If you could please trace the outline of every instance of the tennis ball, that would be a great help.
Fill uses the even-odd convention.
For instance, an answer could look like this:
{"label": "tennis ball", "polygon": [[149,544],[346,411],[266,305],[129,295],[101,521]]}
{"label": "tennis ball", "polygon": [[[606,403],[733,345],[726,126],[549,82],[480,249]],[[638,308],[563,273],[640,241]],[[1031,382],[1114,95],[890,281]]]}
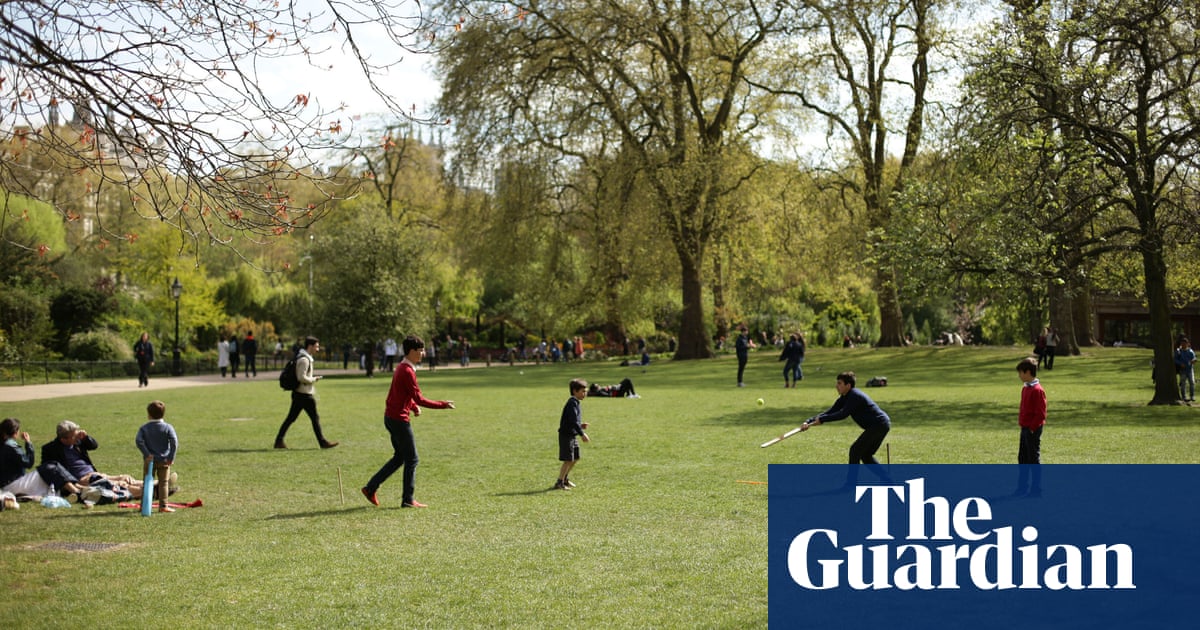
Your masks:
{"label": "tennis ball", "polygon": [[756,400],[758,406],[760,406],[760,407],[765,405],[765,402],[763,398],[760,398]]}

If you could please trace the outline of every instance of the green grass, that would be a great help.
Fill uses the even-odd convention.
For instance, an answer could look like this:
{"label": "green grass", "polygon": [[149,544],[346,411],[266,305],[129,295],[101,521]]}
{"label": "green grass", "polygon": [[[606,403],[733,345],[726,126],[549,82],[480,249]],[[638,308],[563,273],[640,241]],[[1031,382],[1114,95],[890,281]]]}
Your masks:
{"label": "green grass", "polygon": [[[800,388],[784,391],[775,352],[753,354],[744,389],[735,388],[732,358],[621,369],[614,362],[419,372],[426,396],[456,400],[458,410],[428,410],[414,422],[420,456],[416,493],[428,510],[399,510],[399,474],[380,490],[382,509],[369,506],[357,490],[391,454],[382,416],[387,379],[328,378],[318,386],[325,433],[343,444],[330,452],[318,450],[305,417],[293,425],[286,453],[269,448],[288,401],[272,375],[257,382],[7,404],[2,415],[19,417],[40,446],[60,419],[75,419],[101,441],[96,463],[107,472],[135,472],[139,458],[132,441],[151,396],[161,397],[181,439],[179,500],[204,499],[205,507],[146,519],[125,508],[48,510],[32,504],[0,515],[0,573],[12,604],[3,615],[5,628],[51,627],[76,618],[98,627],[145,627],[165,623],[190,627],[514,627],[731,628],[767,626],[767,487],[735,482],[766,479],[769,463],[841,463],[858,430],[850,421],[823,426],[767,450],[757,445],[826,407],[835,399],[834,376],[842,370],[890,378],[890,387],[867,390],[893,417],[892,463],[1011,463],[1016,459],[1019,382],[1014,368],[1023,348],[916,348],[903,350],[813,350]],[[1153,406],[1147,350],[1099,349],[1059,360],[1056,370],[1042,373],[1051,408],[1042,448],[1046,463],[1197,463],[1200,409]],[[574,492],[549,491],[557,471],[555,434],[569,379],[576,376],[608,384],[630,375],[642,400],[587,399],[582,405],[593,443],[583,445]],[[73,552],[42,549],[51,542],[133,543],[113,551]],[[338,467],[344,483],[345,505],[338,501]]]}

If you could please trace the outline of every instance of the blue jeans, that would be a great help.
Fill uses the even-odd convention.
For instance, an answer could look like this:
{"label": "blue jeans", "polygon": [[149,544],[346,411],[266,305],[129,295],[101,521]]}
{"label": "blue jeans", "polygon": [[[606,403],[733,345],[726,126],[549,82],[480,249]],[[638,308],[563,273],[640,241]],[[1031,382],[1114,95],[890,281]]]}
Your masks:
{"label": "blue jeans", "polygon": [[366,487],[369,491],[375,491],[398,470],[403,469],[403,486],[402,503],[412,503],[414,499],[415,483],[415,471],[419,461],[412,429],[410,423],[392,419],[385,416],[385,427],[389,432],[394,452],[393,457],[385,463],[369,481]]}
{"label": "blue jeans", "polygon": [[[1194,400],[1195,382],[1194,370],[1192,366],[1179,369],[1178,376],[1180,398],[1186,400]],[[1185,384],[1188,389],[1188,395],[1185,395]]]}

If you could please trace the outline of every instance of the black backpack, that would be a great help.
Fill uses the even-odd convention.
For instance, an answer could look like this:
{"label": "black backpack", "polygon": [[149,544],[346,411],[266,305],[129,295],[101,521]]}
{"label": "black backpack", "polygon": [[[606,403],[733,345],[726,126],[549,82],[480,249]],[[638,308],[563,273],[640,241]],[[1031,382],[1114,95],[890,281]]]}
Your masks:
{"label": "black backpack", "polygon": [[296,369],[296,357],[292,357],[287,363],[279,375],[279,384],[282,390],[292,391],[296,390],[300,384]]}

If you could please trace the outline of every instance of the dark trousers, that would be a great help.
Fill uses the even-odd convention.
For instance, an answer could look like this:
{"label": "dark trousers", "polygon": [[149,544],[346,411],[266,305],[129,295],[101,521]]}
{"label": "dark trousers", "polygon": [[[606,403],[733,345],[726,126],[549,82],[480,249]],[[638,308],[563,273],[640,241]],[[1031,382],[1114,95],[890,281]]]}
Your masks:
{"label": "dark trousers", "polygon": [[1047,346],[1044,351],[1045,361],[1045,366],[1047,370],[1052,370],[1054,366],[1054,360],[1056,352],[1056,346]]}
{"label": "dark trousers", "polygon": [[890,425],[883,425],[865,429],[859,437],[851,446],[849,450],[849,464],[879,464],[878,460],[874,457],[890,430]]}
{"label": "dark trousers", "polygon": [[1020,427],[1020,438],[1018,456],[1019,469],[1017,487],[1018,494],[1029,491],[1041,492],[1040,440],[1044,426],[1033,430],[1024,427]]}
{"label": "dark trousers", "polygon": [[739,384],[744,382],[743,378],[745,367],[747,363],[748,359],[748,355],[744,356],[740,355],[737,357],[738,363],[737,381]]}
{"label": "dark trousers", "polygon": [[256,364],[256,355],[252,354],[246,354],[245,366],[243,370],[244,375],[249,374],[255,376],[257,375]]}
{"label": "dark trousers", "polygon": [[787,384],[798,381],[799,363],[789,359],[785,364],[783,371],[785,382]]}
{"label": "dark trousers", "polygon": [[858,464],[864,464],[881,480],[890,481],[890,477],[887,472],[874,456],[879,449],[890,430],[890,424],[864,429],[862,433],[850,447],[849,452],[849,465],[847,480],[847,485],[854,485],[857,481],[859,468]]}
{"label": "dark trousers", "polygon": [[148,377],[150,365],[150,360],[138,360],[139,374],[138,381],[140,386],[148,386]]}
{"label": "dark trousers", "polygon": [[412,429],[410,423],[385,417],[385,427],[389,432],[394,454],[372,477],[367,484],[366,488],[374,493],[389,477],[403,467],[403,488],[402,503],[410,503],[414,501],[415,481],[415,471],[419,461]]}
{"label": "dark trousers", "polygon": [[310,418],[315,436],[319,444],[324,445],[326,441],[322,433],[316,401],[313,395],[293,391],[291,405],[287,416],[280,428],[277,435],[276,442],[282,442],[288,430],[298,417],[301,411],[305,412]]}
{"label": "dark trousers", "polygon": [[236,378],[239,366],[240,360],[239,355],[231,354],[230,357],[230,368],[233,378]]}

